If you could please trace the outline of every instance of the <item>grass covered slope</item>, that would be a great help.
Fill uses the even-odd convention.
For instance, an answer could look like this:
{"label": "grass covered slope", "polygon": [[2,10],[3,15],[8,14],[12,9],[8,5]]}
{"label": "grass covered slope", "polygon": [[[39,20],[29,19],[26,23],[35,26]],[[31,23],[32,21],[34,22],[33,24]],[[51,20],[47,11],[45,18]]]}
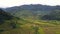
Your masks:
{"label": "grass covered slope", "polygon": [[35,23],[33,20],[33,22],[26,20],[19,20],[18,24],[19,23],[17,26],[19,27],[13,29],[11,28],[6,31],[3,31],[2,34],[60,34],[60,26],[57,27],[57,25],[47,23],[41,22],[36,21]]}
{"label": "grass covered slope", "polygon": [[[56,21],[50,20],[52,21],[48,20],[50,21],[44,20],[37,20],[30,18],[31,19],[26,18],[28,19],[15,17],[6,12],[4,12],[4,11],[0,9],[0,34],[60,34],[60,24],[58,24],[60,21]],[[56,25],[56,23],[57,23],[57,24]]]}
{"label": "grass covered slope", "polygon": [[6,12],[1,9],[0,10],[0,34],[2,34],[4,32],[9,31],[13,29],[18,28],[18,26],[17,23],[18,25],[17,20],[19,20],[23,21],[23,20],[13,16]]}

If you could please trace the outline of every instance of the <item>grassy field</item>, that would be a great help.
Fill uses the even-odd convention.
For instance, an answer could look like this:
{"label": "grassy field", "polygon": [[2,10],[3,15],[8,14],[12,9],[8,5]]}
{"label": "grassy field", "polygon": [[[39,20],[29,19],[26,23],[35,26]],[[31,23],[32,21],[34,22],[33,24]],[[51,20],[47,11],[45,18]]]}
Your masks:
{"label": "grassy field", "polygon": [[[8,27],[8,28],[5,29],[5,31],[2,32],[0,34],[60,34],[60,25],[56,25],[56,24],[48,23],[47,21],[38,21],[39,20],[31,21],[31,20],[27,20],[25,19],[26,20],[18,21],[18,23],[23,23],[23,25],[20,24],[18,25],[19,27],[16,28],[14,29],[9,28],[7,25],[10,24],[8,23],[6,26],[5,24],[2,24],[5,25],[5,27]],[[4,27],[4,26],[3,27]]]}

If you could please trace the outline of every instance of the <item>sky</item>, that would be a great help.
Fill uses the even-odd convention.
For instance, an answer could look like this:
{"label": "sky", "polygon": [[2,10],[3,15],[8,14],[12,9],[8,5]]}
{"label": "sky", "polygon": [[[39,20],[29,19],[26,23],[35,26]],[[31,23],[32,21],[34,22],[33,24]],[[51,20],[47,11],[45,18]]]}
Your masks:
{"label": "sky", "polygon": [[0,7],[4,7],[2,8],[8,7],[19,6],[27,4],[27,5],[30,4],[38,4],[49,5],[53,6],[56,5],[60,5],[60,0],[0,0]]}

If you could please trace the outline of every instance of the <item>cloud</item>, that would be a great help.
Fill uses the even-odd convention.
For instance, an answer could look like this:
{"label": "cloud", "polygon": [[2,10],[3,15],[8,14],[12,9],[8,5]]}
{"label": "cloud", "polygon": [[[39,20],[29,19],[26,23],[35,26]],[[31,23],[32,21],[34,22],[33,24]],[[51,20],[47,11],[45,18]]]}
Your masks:
{"label": "cloud", "polygon": [[49,5],[60,5],[60,0],[0,0],[0,7],[6,7],[17,6],[27,4],[38,4]]}

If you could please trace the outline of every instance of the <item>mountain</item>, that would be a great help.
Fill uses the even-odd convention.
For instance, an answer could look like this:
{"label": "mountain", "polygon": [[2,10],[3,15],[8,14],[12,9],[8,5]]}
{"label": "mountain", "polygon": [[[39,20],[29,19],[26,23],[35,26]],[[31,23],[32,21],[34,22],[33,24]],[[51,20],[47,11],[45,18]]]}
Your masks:
{"label": "mountain", "polygon": [[[48,14],[52,11],[58,9],[60,10],[60,6],[59,5],[55,6],[51,6],[38,4],[33,4],[29,5],[26,5],[18,6],[7,8],[5,10],[10,13],[16,16],[18,15],[19,17],[22,11],[22,13],[23,15],[25,11],[25,13],[29,13],[30,14],[31,13],[33,15],[43,15]],[[27,11],[28,12],[26,12],[26,11]],[[27,14],[27,15],[28,15],[29,14]]]}
{"label": "mountain", "polygon": [[60,11],[60,6],[59,5],[55,6],[51,6],[38,4],[34,4],[30,5],[26,5],[18,6],[7,8],[4,10],[11,12],[17,11],[16,12],[23,10],[28,10],[34,12],[41,11],[41,12],[45,11],[49,12],[48,11],[56,10],[54,9],[59,9]]}
{"label": "mountain", "polygon": [[[0,15],[0,20],[2,20],[2,22],[0,21],[0,34],[49,34],[50,33],[50,34],[60,34],[60,21],[57,21],[57,20],[60,20],[60,6],[47,6],[47,5],[39,5],[39,4],[38,5],[22,5],[23,6],[11,7],[11,8],[6,8],[6,9],[4,9],[5,11],[3,11],[2,9],[0,9],[0,13],[1,15]],[[24,18],[26,18],[25,20]],[[56,17],[56,16],[58,16]],[[41,18],[43,18],[41,19]],[[42,19],[44,19],[42,20]],[[56,18],[56,19],[55,19]],[[39,20],[38,20],[39,19]],[[50,19],[50,20],[49,20]],[[2,23],[3,22],[3,23]]]}
{"label": "mountain", "polygon": [[60,6],[59,5],[55,6],[51,6],[38,4],[32,4],[30,5],[26,5],[18,6],[7,8],[5,9],[8,10],[12,11],[11,10],[13,11],[16,10],[26,10],[37,11],[50,11],[56,9],[60,9]]}

